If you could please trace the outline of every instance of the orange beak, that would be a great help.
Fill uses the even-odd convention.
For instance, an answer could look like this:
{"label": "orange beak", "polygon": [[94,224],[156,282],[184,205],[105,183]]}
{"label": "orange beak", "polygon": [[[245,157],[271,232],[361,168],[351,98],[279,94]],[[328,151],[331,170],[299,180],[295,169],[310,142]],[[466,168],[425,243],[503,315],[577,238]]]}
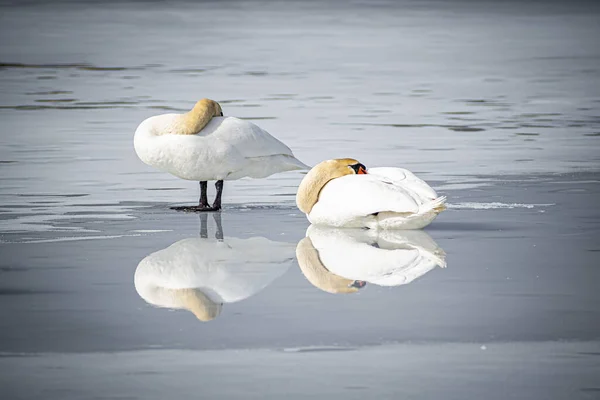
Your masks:
{"label": "orange beak", "polygon": [[359,174],[367,174],[366,168],[365,170],[362,166],[360,168],[359,166],[358,173]]}

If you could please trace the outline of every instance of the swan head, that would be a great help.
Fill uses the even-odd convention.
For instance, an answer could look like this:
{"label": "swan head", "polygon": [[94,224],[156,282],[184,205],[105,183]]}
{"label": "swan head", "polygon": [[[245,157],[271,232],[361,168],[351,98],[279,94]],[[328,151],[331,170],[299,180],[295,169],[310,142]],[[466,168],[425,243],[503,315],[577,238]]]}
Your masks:
{"label": "swan head", "polygon": [[367,169],[363,164],[356,160],[351,158],[345,158],[341,159],[335,159],[323,161],[312,168],[303,179],[298,189],[296,200],[298,208],[308,215],[318,200],[319,194],[322,189],[329,181],[346,175],[355,174],[367,174]]}
{"label": "swan head", "polygon": [[220,315],[222,308],[222,303],[216,303],[198,289],[180,289],[178,295],[183,307],[191,312],[201,321],[207,322],[215,318]]}
{"label": "swan head", "polygon": [[343,294],[354,293],[366,286],[366,282],[357,280],[347,279],[332,273],[323,265],[320,259],[318,251],[313,245],[310,237],[306,237],[298,243],[296,250],[297,260],[303,274],[312,285],[326,292],[334,294]]}
{"label": "swan head", "polygon": [[192,110],[189,112],[200,115],[205,114],[210,115],[211,118],[217,116],[223,116],[222,108],[219,103],[210,99],[204,98],[196,102]]}
{"label": "swan head", "polygon": [[177,127],[177,133],[184,135],[194,135],[201,131],[210,121],[214,117],[223,116],[223,112],[218,102],[210,99],[204,98],[195,103],[194,107],[188,112],[180,116],[180,121]]}

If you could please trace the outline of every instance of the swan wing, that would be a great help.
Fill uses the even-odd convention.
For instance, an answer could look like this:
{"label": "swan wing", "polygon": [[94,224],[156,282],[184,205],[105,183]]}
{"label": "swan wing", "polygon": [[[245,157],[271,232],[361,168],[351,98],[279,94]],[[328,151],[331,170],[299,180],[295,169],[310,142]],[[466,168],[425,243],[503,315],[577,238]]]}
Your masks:
{"label": "swan wing", "polygon": [[234,117],[214,117],[198,135],[205,137],[210,137],[223,142],[235,149],[239,154],[245,158],[253,158],[277,155],[284,155],[293,156],[291,149],[266,131],[251,122]]}
{"label": "swan wing", "polygon": [[310,222],[335,226],[352,226],[354,221],[366,217],[375,215],[381,212],[388,212],[414,214],[419,211],[419,198],[403,187],[377,175],[368,174],[364,175],[348,175],[331,180],[324,186],[319,195],[319,199],[308,215]]}
{"label": "swan wing", "polygon": [[434,199],[438,197],[437,193],[426,182],[414,175],[411,171],[402,168],[384,167],[378,167],[367,170],[369,174],[375,175],[395,184],[401,186],[405,189],[419,196],[425,201]]}

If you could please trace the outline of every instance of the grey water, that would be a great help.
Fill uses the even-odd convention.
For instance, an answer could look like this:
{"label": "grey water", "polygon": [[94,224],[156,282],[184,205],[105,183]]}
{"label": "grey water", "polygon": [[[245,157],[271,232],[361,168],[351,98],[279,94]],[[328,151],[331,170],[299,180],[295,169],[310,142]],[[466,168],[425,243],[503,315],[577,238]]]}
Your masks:
{"label": "grey water", "polygon": [[[1,1],[0,10],[0,397],[10,399],[187,398],[304,398],[595,399],[600,395],[600,241],[600,65],[600,7],[594,2],[391,1],[315,2],[226,1],[222,2]],[[304,175],[294,172],[225,183],[223,212],[205,217],[171,211],[168,206],[197,202],[198,185],[155,170],[138,161],[132,144],[136,124],[154,114],[185,111],[203,96],[219,101],[225,113],[255,122],[291,147],[298,158],[311,165],[328,158],[353,157],[368,166],[408,167],[448,198],[449,206],[424,232],[445,258],[447,268],[436,267],[397,287],[368,283],[355,293],[329,293],[306,276],[295,255],[310,224],[294,204],[295,189]],[[196,255],[234,254],[230,260],[215,260],[213,278],[221,273],[219,262],[233,263],[221,285],[228,297],[212,320],[200,321],[189,307],[160,307],[143,297],[134,280],[145,258],[190,239],[208,252]],[[272,257],[262,265],[255,252]]]}

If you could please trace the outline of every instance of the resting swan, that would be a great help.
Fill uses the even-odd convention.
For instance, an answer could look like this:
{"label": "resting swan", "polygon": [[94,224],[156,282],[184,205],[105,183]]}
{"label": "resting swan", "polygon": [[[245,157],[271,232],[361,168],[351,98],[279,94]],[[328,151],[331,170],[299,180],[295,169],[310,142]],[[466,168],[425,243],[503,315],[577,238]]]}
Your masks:
{"label": "resting swan", "polygon": [[[192,110],[183,114],[164,114],[151,117],[143,121],[137,128],[134,138],[134,145],[137,155],[144,163],[170,173],[182,179],[199,181],[201,193],[198,206],[186,207],[173,207],[173,209],[188,211],[217,211],[221,209],[221,200],[224,180],[236,180],[244,177],[263,178],[275,173],[310,168],[295,158],[290,148],[253,123],[233,117],[224,117],[219,103],[209,99],[202,99],[196,103]],[[209,205],[207,197],[207,184],[208,180],[216,180],[217,193],[213,205]]]}
{"label": "resting swan", "polygon": [[354,293],[369,283],[381,286],[398,286],[408,284],[437,267],[446,268],[445,253],[425,231],[379,231],[359,229],[338,229],[312,225],[307,230],[306,237],[298,243],[296,254],[301,271],[312,284],[322,290],[331,293]]}
{"label": "resting swan", "polygon": [[307,215],[308,220],[313,224],[340,227],[382,229],[421,229],[430,223],[445,207],[446,197],[438,197],[435,191],[423,181],[406,169],[396,168],[370,168],[367,173],[367,168],[357,160],[348,158],[323,161],[311,169],[302,181],[297,192],[296,201],[298,208]]}

